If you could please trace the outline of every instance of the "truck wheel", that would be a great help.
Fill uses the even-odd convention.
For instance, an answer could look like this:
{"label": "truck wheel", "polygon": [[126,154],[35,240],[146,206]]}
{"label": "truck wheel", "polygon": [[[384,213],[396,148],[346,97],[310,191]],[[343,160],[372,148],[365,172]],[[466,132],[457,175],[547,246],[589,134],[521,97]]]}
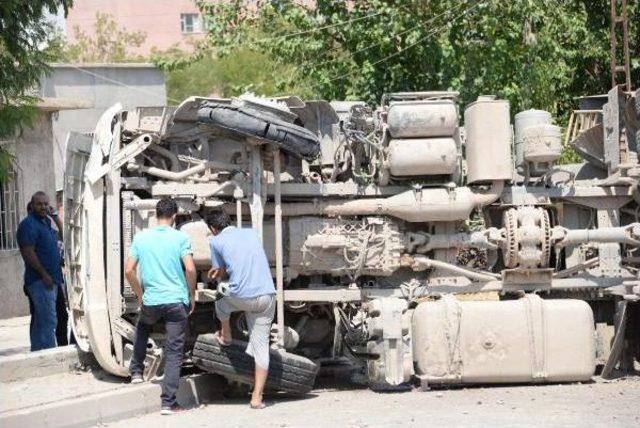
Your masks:
{"label": "truck wheel", "polygon": [[320,142],[317,136],[311,131],[303,127],[280,120],[254,108],[221,104],[212,102],[208,102],[201,105],[198,111],[198,122],[211,125],[235,136],[246,137],[253,137],[274,142],[284,151],[296,157],[311,161],[317,157],[320,152]]}
{"label": "truck wheel", "polygon": [[[221,375],[229,379],[248,384],[252,384],[254,379],[254,359],[244,352],[248,343],[235,340],[228,346],[221,346],[213,334],[199,335],[193,350],[193,363],[203,370]],[[271,350],[269,370],[266,387],[268,389],[300,394],[305,394],[312,390],[319,367],[312,361],[301,356],[275,350]]]}

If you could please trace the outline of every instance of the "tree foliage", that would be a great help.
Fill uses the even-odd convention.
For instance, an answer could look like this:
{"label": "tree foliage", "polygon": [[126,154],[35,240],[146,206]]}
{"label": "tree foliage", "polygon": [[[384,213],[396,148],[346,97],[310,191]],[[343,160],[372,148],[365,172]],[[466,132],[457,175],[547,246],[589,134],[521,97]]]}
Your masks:
{"label": "tree foliage", "polygon": [[[609,64],[609,2],[594,2],[587,0],[521,0],[514,2],[494,0],[360,0],[356,2],[344,0],[317,0],[313,9],[285,0],[259,1],[258,6],[241,0],[213,3],[201,0],[199,4],[208,24],[207,48],[215,47],[219,56],[228,56],[240,49],[249,47],[296,67],[288,79],[305,83],[315,96],[327,99],[362,99],[376,103],[384,92],[435,89],[459,90],[463,104],[472,101],[480,94],[494,93],[511,101],[513,113],[531,107],[546,109],[557,115],[567,111],[573,105],[575,96],[606,91],[610,85]],[[629,3],[630,40],[632,44],[639,39],[640,7]],[[633,81],[640,81],[640,63],[633,63]],[[631,57],[640,57],[640,47],[636,44],[632,48]]]}
{"label": "tree foliage", "polygon": [[[168,97],[173,103],[193,95],[227,97],[239,95],[248,91],[261,94],[294,93],[304,97],[312,97],[313,93],[309,91],[307,87],[294,79],[288,78],[296,72],[294,68],[289,65],[274,61],[266,54],[247,48],[236,49],[233,56],[217,57],[214,52],[202,53],[198,60],[178,67],[166,67],[167,53],[162,56],[164,60],[157,60],[156,64],[165,69],[165,73]],[[178,52],[177,59],[187,58],[189,54]]]}
{"label": "tree foliage", "polygon": [[142,61],[143,57],[132,52],[133,49],[142,46],[148,36],[142,31],[128,31],[118,26],[112,15],[105,13],[97,12],[93,34],[89,35],[76,26],[73,29],[76,42],[63,44],[59,58],[65,61],[86,63],[91,62],[115,62]]}
{"label": "tree foliage", "polygon": [[[53,33],[51,26],[44,21],[45,11],[55,14],[60,10],[64,10],[65,15],[72,4],[72,0],[1,0],[0,5],[0,140],[13,136],[32,121],[35,115],[35,111],[32,105],[36,98],[30,94],[31,89],[37,85],[43,73],[48,71],[47,63],[54,59],[52,52],[45,48]],[[11,156],[0,146],[0,180],[6,180],[9,171]]]}

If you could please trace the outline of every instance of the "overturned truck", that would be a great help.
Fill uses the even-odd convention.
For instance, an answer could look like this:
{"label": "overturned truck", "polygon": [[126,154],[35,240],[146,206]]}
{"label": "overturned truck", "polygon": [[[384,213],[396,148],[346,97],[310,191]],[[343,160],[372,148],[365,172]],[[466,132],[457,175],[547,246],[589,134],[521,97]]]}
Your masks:
{"label": "overturned truck", "polygon": [[[377,109],[360,102],[303,101],[296,97],[265,99],[248,94],[234,99],[190,98],[177,107],[140,108],[124,112],[119,104],[104,112],[92,135],[73,134],[69,137],[65,187],[66,260],[70,313],[79,347],[92,352],[105,370],[126,377],[138,304],[123,275],[123,263],[135,233],[154,224],[154,204],[162,197],[174,197],[180,208],[176,227],[191,236],[199,277],[196,312],[190,318],[187,354],[198,367],[241,381],[249,381],[251,368],[241,352],[220,350],[210,333],[215,329],[214,304],[219,292],[205,275],[210,266],[209,233],[202,219],[214,207],[226,209],[238,226],[254,228],[263,240],[277,288],[277,312],[272,331],[273,346],[271,386],[299,393],[311,389],[319,366],[338,364],[351,367],[354,378],[380,389],[397,388],[417,379],[425,385],[447,384],[586,381],[600,364],[605,378],[620,370],[631,370],[640,353],[638,328],[640,213],[638,146],[640,105],[639,95],[615,89],[606,95],[581,99],[564,137],[548,112],[532,109],[515,114],[512,126],[509,102],[483,95],[462,110],[454,92],[414,92],[386,94]],[[158,329],[149,344],[147,369],[152,376],[161,366],[163,333]],[[581,164],[559,165],[555,163],[568,144],[585,160]],[[234,337],[241,340],[247,331],[241,316],[233,318]]]}

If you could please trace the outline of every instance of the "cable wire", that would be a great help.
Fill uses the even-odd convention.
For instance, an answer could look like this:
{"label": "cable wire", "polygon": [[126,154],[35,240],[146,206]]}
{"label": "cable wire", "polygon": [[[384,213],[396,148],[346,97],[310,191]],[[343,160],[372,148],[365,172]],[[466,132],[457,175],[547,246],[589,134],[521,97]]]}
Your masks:
{"label": "cable wire", "polygon": [[[431,23],[437,19],[448,13],[461,7],[465,3],[461,2],[456,6],[451,9],[446,11],[416,25],[410,28],[399,33],[393,35],[392,37],[398,37],[403,35],[420,27]],[[380,45],[385,42],[379,42],[370,45],[348,54],[348,56],[352,58],[356,55],[367,50]],[[313,67],[319,67],[339,60],[343,58],[333,58],[335,59],[328,60],[315,65]],[[329,49],[329,52],[337,50],[337,48]]]}
{"label": "cable wire", "polygon": [[[260,43],[277,40],[286,39],[292,37],[316,32],[331,28],[337,27],[359,21],[372,18],[384,14],[386,11],[382,11],[371,14],[330,24],[324,26],[296,32],[275,36],[263,38],[253,41],[232,44],[225,46],[225,48],[244,47],[260,47]],[[201,46],[207,46],[206,42]]]}
{"label": "cable wire", "polygon": [[[136,92],[143,93],[147,95],[152,95],[159,98],[162,96],[157,93],[126,84],[117,80],[115,80],[93,72],[72,64],[65,64],[65,67],[69,67],[94,77],[126,88]],[[165,96],[167,100],[178,104],[182,102],[172,98],[168,96]]]}
{"label": "cable wire", "polygon": [[383,14],[385,11],[375,13],[363,16],[332,24],[327,25],[322,27],[315,28],[308,30],[301,31],[273,37],[262,39],[262,41],[284,39],[310,33],[324,30],[325,29],[332,28],[366,19],[369,19]]}
{"label": "cable wire", "polygon": [[[443,28],[450,23],[455,21],[464,16],[483,3],[479,2],[472,6],[467,9],[462,13],[455,17],[450,21],[446,24],[431,31],[426,35],[410,45],[377,61],[372,63],[371,66],[375,66],[405,52],[421,43]],[[331,82],[349,77],[355,71],[355,69],[346,74],[330,79],[329,82]]]}

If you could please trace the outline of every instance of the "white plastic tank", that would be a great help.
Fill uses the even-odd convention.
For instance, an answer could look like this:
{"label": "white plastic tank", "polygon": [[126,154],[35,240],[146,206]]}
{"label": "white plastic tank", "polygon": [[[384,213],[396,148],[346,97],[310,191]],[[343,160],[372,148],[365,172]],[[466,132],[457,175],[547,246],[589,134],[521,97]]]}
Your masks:
{"label": "white plastic tank", "polygon": [[509,110],[509,102],[505,100],[497,100],[491,96],[480,96],[477,100],[469,105],[464,112],[464,125],[466,136],[466,156],[468,176],[468,184],[503,180],[509,180],[513,177],[512,170],[511,146],[512,134]]}
{"label": "white plastic tank", "polygon": [[515,133],[514,149],[515,153],[515,163],[518,173],[524,173],[524,141],[523,141],[525,129],[532,126],[550,124],[552,123],[552,117],[550,113],[543,110],[530,109],[516,114],[514,119]]}
{"label": "white plastic tank", "polygon": [[459,301],[452,296],[446,296],[440,300],[420,303],[413,313],[413,356],[417,374],[429,383],[437,384],[548,382],[565,382],[588,381],[595,372],[595,333],[593,312],[585,301],[568,299],[545,300],[534,294],[528,294],[523,299],[502,301]]}
{"label": "white plastic tank", "polygon": [[390,133],[393,138],[449,137],[453,136],[458,126],[458,113],[457,108],[453,100],[421,100],[419,101],[407,101],[391,103],[387,116],[387,125]]}
{"label": "white plastic tank", "polygon": [[389,146],[389,168],[391,175],[397,177],[420,176],[449,175],[455,172],[458,162],[458,151],[456,143],[453,138],[426,138],[416,139],[395,139],[390,141]]}

